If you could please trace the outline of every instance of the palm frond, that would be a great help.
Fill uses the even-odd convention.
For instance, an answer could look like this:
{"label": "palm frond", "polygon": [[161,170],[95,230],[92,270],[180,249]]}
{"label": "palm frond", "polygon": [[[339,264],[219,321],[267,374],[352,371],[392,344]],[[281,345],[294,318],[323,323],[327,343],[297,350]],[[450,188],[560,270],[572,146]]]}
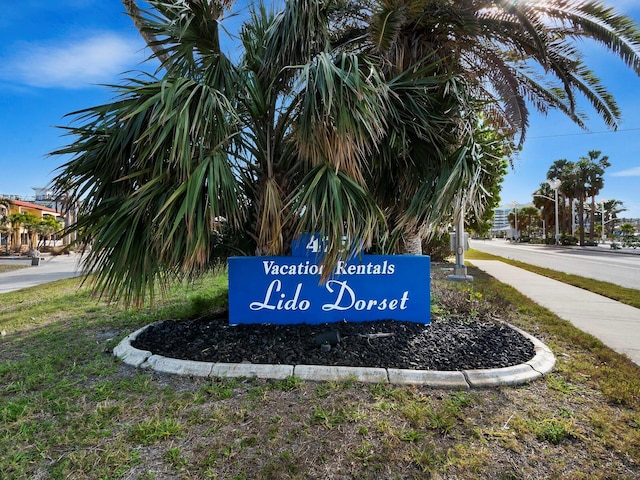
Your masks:
{"label": "palm frond", "polygon": [[299,96],[296,126],[294,136],[299,155],[313,166],[328,162],[337,170],[343,171],[360,184],[364,184],[363,160],[372,153],[376,143],[386,131],[386,120],[387,88],[372,66],[354,55],[344,54],[335,59],[326,52],[317,56],[312,63],[305,65],[300,74],[301,92]]}
{"label": "palm frond", "polygon": [[291,214],[288,220],[294,222],[296,235],[306,232],[319,232],[328,238],[326,254],[322,261],[325,266],[323,278],[326,280],[332,268],[339,259],[347,259],[351,252],[348,248],[343,248],[343,244],[349,246],[361,244],[366,248],[370,247],[374,238],[379,235],[384,226],[384,215],[365,188],[344,172],[325,162],[310,169],[290,199]]}
{"label": "palm frond", "polygon": [[68,131],[79,139],[70,146],[53,153],[76,155],[61,168],[54,187],[62,193],[68,193],[79,206],[79,220],[73,229],[84,243],[92,247],[86,258],[87,267],[96,271],[97,287],[114,300],[124,291],[124,301],[142,298],[152,285],[154,277],[164,278],[166,273],[192,275],[207,269],[210,263],[209,252],[213,233],[221,220],[237,226],[243,222],[243,212],[239,200],[239,187],[227,156],[227,149],[239,126],[227,99],[219,92],[191,80],[180,79],[138,84],[125,88],[119,101],[77,113],[82,125]]}

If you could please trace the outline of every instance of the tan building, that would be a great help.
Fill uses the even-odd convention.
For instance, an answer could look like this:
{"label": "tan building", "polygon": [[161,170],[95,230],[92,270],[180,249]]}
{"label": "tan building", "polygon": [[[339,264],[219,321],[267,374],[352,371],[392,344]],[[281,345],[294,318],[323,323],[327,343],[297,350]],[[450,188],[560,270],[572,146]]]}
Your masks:
{"label": "tan building", "polygon": [[0,218],[4,220],[0,234],[0,244],[5,247],[9,246],[15,251],[25,250],[29,248],[31,239],[33,247],[37,247],[39,239],[37,232],[31,232],[32,238],[30,238],[29,232],[25,226],[20,224],[16,225],[11,225],[10,216],[16,213],[26,213],[34,215],[39,220],[43,220],[48,216],[62,222],[62,216],[59,212],[51,208],[33,203],[17,200],[8,200],[8,207],[0,202]]}

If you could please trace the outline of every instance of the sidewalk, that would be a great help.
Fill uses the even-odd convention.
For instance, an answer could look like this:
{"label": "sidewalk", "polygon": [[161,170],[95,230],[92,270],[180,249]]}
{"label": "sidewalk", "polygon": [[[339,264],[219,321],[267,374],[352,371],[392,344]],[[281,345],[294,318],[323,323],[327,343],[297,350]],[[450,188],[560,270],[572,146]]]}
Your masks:
{"label": "sidewalk", "polygon": [[607,298],[513,266],[500,261],[490,260],[470,260],[469,262],[498,280],[511,286],[538,304],[550,310],[560,317],[570,322],[579,329],[592,335],[617,352],[626,355],[635,363],[640,365],[640,309],[635,308]]}
{"label": "sidewalk", "polygon": [[25,288],[58,280],[83,275],[79,265],[80,255],[72,254],[68,255],[48,256],[41,257],[39,266],[31,266],[31,258],[27,257],[16,259],[4,258],[0,257],[0,264],[7,265],[27,265],[26,267],[6,272],[0,274],[0,293],[4,293],[19,290]]}

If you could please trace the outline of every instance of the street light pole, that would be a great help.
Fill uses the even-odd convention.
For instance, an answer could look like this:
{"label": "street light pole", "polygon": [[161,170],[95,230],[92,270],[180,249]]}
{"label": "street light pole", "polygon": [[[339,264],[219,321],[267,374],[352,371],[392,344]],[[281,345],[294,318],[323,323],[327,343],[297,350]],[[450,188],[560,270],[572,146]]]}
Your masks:
{"label": "street light pole", "polygon": [[513,201],[511,205],[514,207],[514,214],[515,220],[514,225],[515,229],[514,240],[518,240],[519,235],[518,234],[518,227],[517,210],[517,206],[520,204],[516,201]]}
{"label": "street light pole", "polygon": [[559,226],[558,215],[558,190],[561,185],[561,181],[558,179],[554,179],[547,182],[554,191],[555,195],[555,201],[554,199],[555,205],[555,244],[558,245],[560,244]]}

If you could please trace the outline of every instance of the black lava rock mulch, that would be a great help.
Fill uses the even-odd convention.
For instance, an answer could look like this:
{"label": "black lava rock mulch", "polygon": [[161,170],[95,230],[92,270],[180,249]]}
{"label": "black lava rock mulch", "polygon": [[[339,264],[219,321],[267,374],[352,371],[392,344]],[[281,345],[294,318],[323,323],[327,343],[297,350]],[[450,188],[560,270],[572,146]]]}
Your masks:
{"label": "black lava rock mulch", "polygon": [[136,348],[167,357],[197,361],[234,363],[332,365],[435,370],[446,371],[507,367],[531,360],[535,353],[532,342],[505,324],[494,321],[450,319],[435,322],[429,325],[396,321],[354,322],[317,325],[242,325],[230,326],[226,318],[208,318],[185,321],[166,321],[152,325],[140,334],[131,344]]}

